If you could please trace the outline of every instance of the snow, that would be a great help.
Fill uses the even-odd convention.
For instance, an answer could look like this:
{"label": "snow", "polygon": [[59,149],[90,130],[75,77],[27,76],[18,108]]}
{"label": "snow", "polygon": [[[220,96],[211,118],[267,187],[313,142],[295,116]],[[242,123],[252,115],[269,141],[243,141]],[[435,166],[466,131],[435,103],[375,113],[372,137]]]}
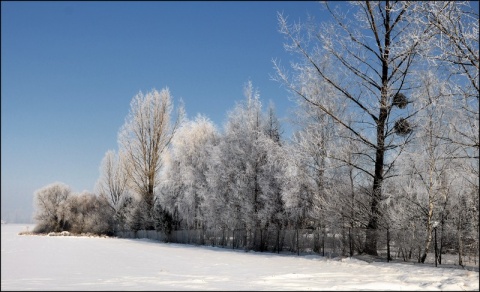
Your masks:
{"label": "snow", "polygon": [[315,255],[298,256],[294,255],[251,252],[212,247],[163,243],[146,239],[127,239],[92,237],[58,236],[40,236],[18,235],[20,231],[32,230],[34,225],[10,224],[1,224],[1,290],[383,290],[479,290],[479,275],[478,271],[395,263],[367,262],[355,259],[330,259]]}

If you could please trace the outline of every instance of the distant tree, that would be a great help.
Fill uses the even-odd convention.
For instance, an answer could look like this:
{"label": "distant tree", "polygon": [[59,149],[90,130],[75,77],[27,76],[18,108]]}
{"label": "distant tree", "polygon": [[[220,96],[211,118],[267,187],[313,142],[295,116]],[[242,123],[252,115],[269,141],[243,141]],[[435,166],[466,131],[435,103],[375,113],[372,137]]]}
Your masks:
{"label": "distant tree", "polygon": [[[272,227],[276,229],[276,238],[277,252],[279,247],[280,235],[281,230],[287,226],[287,219],[285,204],[282,198],[282,189],[284,185],[285,175],[284,166],[288,156],[282,137],[282,131],[280,122],[278,119],[273,102],[270,102],[267,112],[265,127],[265,135],[260,144],[262,148],[267,150],[266,162],[261,169],[263,174],[259,181],[260,187],[263,191],[262,195],[265,202],[264,208],[260,210],[259,216],[261,221],[265,222],[265,228]],[[262,250],[265,247],[261,246]]]}
{"label": "distant tree", "polygon": [[257,182],[260,195],[260,199],[263,205],[258,211],[258,219],[260,223],[259,232],[261,233],[256,235],[257,249],[264,250],[266,247],[267,232],[270,227],[277,229],[276,241],[278,246],[280,232],[287,224],[285,203],[282,199],[282,193],[283,181],[285,177],[284,166],[287,153],[284,150],[284,142],[282,138],[282,129],[276,113],[274,104],[271,100],[267,109],[261,116],[263,119],[261,132],[256,143],[258,148],[257,152],[259,156],[258,177]]}
{"label": "distant tree", "polygon": [[[312,227],[318,227],[325,224],[325,219],[330,217],[333,221],[337,220],[328,213],[329,210],[336,214],[340,214],[342,210],[336,209],[335,204],[327,206],[326,201],[335,202],[331,200],[326,200],[328,196],[332,195],[332,188],[339,189],[340,185],[336,184],[332,187],[333,178],[338,174],[333,172],[340,166],[338,159],[352,152],[340,143],[342,137],[349,134],[336,129],[334,120],[328,115],[319,109],[303,102],[299,102],[294,117],[294,124],[299,128],[294,134],[289,149],[290,154],[299,168],[301,176],[308,180],[310,186],[309,203],[311,206],[307,214],[307,219],[315,224],[308,224]],[[314,86],[313,90],[317,90],[322,92],[327,95],[334,94],[329,87],[311,83],[305,86]],[[332,104],[332,111],[339,113],[342,111],[342,103],[337,104]],[[350,147],[355,144],[353,139],[347,144]],[[321,99],[319,95],[313,98]]]}
{"label": "distant tree", "polygon": [[172,121],[173,102],[168,87],[160,91],[154,90],[144,95],[140,92],[131,101],[129,114],[119,134],[119,142],[121,150],[125,152],[128,170],[131,175],[131,187],[136,194],[141,198],[145,221],[145,225],[147,229],[153,229],[153,212],[155,196],[155,191],[159,183],[159,173],[163,164],[162,157],[179,125],[182,118],[182,109],[179,110],[176,120]]}
{"label": "distant tree", "polygon": [[68,200],[71,195],[71,191],[70,187],[63,183],[55,182],[35,191],[34,195],[34,199],[36,210],[35,216],[34,217],[37,224],[34,231],[37,232],[58,232],[63,230],[66,226],[67,222],[66,213],[62,211]]}
{"label": "distant tree", "polygon": [[67,201],[67,213],[66,218],[69,224],[68,229],[63,229],[77,234],[83,233],[104,234],[113,235],[112,229],[113,221],[113,210],[110,209],[108,203],[104,197],[99,197],[92,193],[86,191],[81,193],[70,196]]}
{"label": "distant tree", "polygon": [[209,149],[218,135],[215,125],[206,117],[199,115],[194,120],[183,123],[172,140],[171,147],[168,157],[165,164],[165,170],[162,174],[161,195],[159,200],[171,214],[177,214],[184,223],[185,227],[195,229],[204,227],[206,220],[204,209],[206,204],[211,203],[205,200],[205,196],[207,192],[207,185],[206,174],[209,158]]}
{"label": "distant tree", "polygon": [[270,140],[280,145],[282,143],[281,138],[283,132],[281,128],[281,124],[277,116],[275,108],[275,104],[271,101],[270,102],[267,111],[266,131],[266,135],[270,138]]}
{"label": "distant tree", "polygon": [[106,153],[102,161],[100,172],[100,177],[96,185],[96,192],[107,201],[110,208],[113,213],[113,219],[115,222],[114,226],[118,229],[125,223],[125,210],[128,206],[128,199],[130,195],[128,191],[128,184],[130,176],[129,169],[126,158],[125,153],[121,152],[117,155],[113,149],[106,152]]}
{"label": "distant tree", "polygon": [[145,223],[150,221],[145,218],[146,217],[144,216],[149,215],[144,212],[145,210],[144,206],[141,205],[146,203],[145,202],[141,200],[134,197],[132,197],[131,208],[129,208],[127,213],[126,214],[126,226],[128,230],[137,231],[146,229]]}
{"label": "distant tree", "polygon": [[249,81],[244,88],[245,101],[237,104],[233,110],[229,113],[224,135],[220,140],[212,158],[212,165],[209,170],[208,177],[210,187],[216,194],[216,202],[223,202],[224,209],[220,211],[223,215],[223,223],[228,225],[229,229],[246,229],[246,240],[248,248],[262,248],[263,230],[268,227],[275,212],[281,212],[279,206],[271,208],[270,204],[274,202],[281,203],[279,189],[280,185],[278,172],[281,171],[281,166],[275,161],[279,156],[280,143],[279,138],[279,129],[272,110],[268,116],[263,112],[258,89],[257,91]]}
{"label": "distant tree", "polygon": [[208,157],[209,155],[208,166],[206,172],[206,180],[208,181],[207,190],[205,194],[205,199],[208,203],[204,208],[206,215],[209,219],[208,225],[215,228],[218,228],[224,231],[235,230],[240,219],[240,207],[229,194],[233,191],[233,173],[228,170],[229,165],[226,161],[233,158],[224,150],[226,146],[225,136],[223,133],[212,146],[209,151]]}
{"label": "distant tree", "polygon": [[453,224],[451,224],[452,230],[456,237],[456,245],[458,252],[458,263],[462,266],[464,265],[463,258],[467,250],[470,255],[478,256],[479,252],[479,197],[478,176],[476,177],[472,176],[467,173],[459,177],[450,189],[451,195],[451,207],[450,218]]}
{"label": "distant tree", "polygon": [[173,230],[178,230],[180,227],[180,220],[178,220],[178,215],[175,211],[171,212],[162,204],[161,204],[159,200],[156,200],[154,208],[154,212],[153,217],[155,229],[159,231],[163,231],[165,234],[170,235]]}
{"label": "distant tree", "polygon": [[315,189],[315,183],[310,171],[308,168],[308,164],[305,160],[306,156],[301,157],[300,153],[292,149],[297,146],[294,144],[285,146],[285,150],[290,154],[286,158],[284,164],[284,170],[285,174],[282,184],[282,200],[285,205],[286,214],[290,223],[290,227],[297,229],[307,227],[315,218],[315,214],[318,214],[318,211],[321,206],[321,197]]}

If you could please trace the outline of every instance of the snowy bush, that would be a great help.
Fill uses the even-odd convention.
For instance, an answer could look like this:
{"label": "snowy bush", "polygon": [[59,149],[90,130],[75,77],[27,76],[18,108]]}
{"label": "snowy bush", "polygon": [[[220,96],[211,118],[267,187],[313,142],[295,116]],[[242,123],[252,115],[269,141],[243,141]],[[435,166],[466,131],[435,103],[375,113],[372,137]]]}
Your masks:
{"label": "snowy bush", "polygon": [[37,210],[35,217],[37,224],[34,229],[34,233],[46,233],[50,236],[55,236],[59,233],[63,236],[68,236],[70,232],[77,234],[88,232],[96,234],[112,234],[113,216],[113,212],[108,203],[103,197],[99,197],[91,193],[85,192],[78,194],[73,194],[68,186],[62,183],[54,183],[43,188],[35,192],[35,202]]}

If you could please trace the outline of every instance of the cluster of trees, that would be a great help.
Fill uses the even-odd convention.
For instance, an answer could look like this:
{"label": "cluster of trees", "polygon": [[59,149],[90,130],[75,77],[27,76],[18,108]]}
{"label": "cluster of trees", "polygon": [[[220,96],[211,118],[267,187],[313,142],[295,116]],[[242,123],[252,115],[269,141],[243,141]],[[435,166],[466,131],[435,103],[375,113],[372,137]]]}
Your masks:
{"label": "cluster of trees", "polygon": [[100,197],[88,192],[84,192],[77,194],[73,193],[69,186],[65,184],[56,182],[46,186],[40,189],[35,192],[35,206],[38,208],[35,216],[37,223],[33,232],[42,233],[68,231],[79,234],[83,233],[106,234],[110,235],[113,234],[111,228],[114,219],[111,212],[107,201]]}
{"label": "cluster of trees", "polygon": [[208,118],[201,115],[192,120],[187,119],[181,106],[174,120],[172,99],[168,89],[135,95],[125,124],[119,132],[119,152],[109,150],[104,157],[95,196],[68,196],[65,188],[50,186],[35,193],[39,208],[37,218],[44,228],[65,229],[90,227],[113,233],[117,230],[145,230],[201,229],[246,230],[250,248],[265,229],[346,227],[365,229],[365,241],[358,251],[377,255],[377,229],[423,229],[421,262],[432,248],[432,230],[438,225],[443,239],[454,239],[461,253],[466,243],[478,250],[479,214],[479,73],[478,12],[469,7],[469,2],[449,2],[350,2],[349,9],[339,10],[327,2],[323,5],[332,15],[333,22],[317,24],[313,18],[305,23],[291,23],[279,13],[280,32],[286,36],[285,48],[293,53],[291,73],[274,61],[277,80],[286,86],[296,100],[295,131],[290,139],[284,138],[272,103],[264,111],[258,92],[250,81],[245,87],[245,99],[233,108],[221,132]]}

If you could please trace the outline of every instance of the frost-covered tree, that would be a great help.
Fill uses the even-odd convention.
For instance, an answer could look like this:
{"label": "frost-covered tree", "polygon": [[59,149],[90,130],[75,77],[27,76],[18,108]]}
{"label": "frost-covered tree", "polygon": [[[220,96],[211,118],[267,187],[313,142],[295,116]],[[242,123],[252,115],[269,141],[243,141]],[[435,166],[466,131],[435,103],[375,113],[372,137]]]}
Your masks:
{"label": "frost-covered tree", "polygon": [[285,204],[282,198],[282,189],[284,177],[284,167],[287,153],[285,152],[281,126],[276,114],[273,102],[270,103],[265,116],[265,126],[264,133],[259,140],[258,145],[259,149],[265,152],[265,161],[259,168],[260,174],[258,178],[258,183],[260,191],[260,198],[263,203],[263,208],[258,210],[258,216],[260,223],[260,228],[256,248],[263,250],[267,247],[265,245],[268,235],[272,236],[272,233],[266,233],[270,229],[276,230],[276,239],[277,252],[280,242],[280,232],[287,226],[287,222]]}
{"label": "frost-covered tree", "polygon": [[[425,1],[416,7],[420,16],[411,20],[429,26],[432,37],[429,50],[422,51],[422,56],[428,60],[431,68],[436,71],[436,76],[443,87],[448,89],[448,94],[444,95],[439,103],[443,108],[443,112],[448,111],[450,115],[434,125],[433,140],[442,139],[438,142],[444,148],[455,149],[443,153],[442,159],[447,159],[450,165],[454,165],[454,172],[442,180],[444,189],[448,188],[441,204],[440,222],[442,230],[452,227],[445,226],[446,218],[460,222],[463,214],[471,208],[455,207],[466,201],[475,202],[478,198],[478,179],[472,181],[471,177],[478,177],[479,138],[479,67],[480,62],[479,47],[479,15],[478,10],[471,1]],[[468,222],[472,222],[472,226],[478,226],[478,207],[476,211],[470,212]],[[478,228],[469,230],[474,234],[478,232]],[[455,191],[454,185],[458,186],[459,192]],[[478,251],[478,240],[476,240],[477,246]],[[466,225],[460,224],[456,227]],[[463,181],[459,185],[458,181]],[[468,187],[469,191],[465,191]]]}
{"label": "frost-covered tree", "polygon": [[234,183],[233,185],[234,172],[228,170],[229,166],[228,160],[233,158],[229,156],[226,156],[225,147],[225,136],[221,135],[216,144],[210,149],[208,165],[206,173],[206,177],[208,184],[208,188],[205,197],[206,202],[205,211],[209,219],[208,225],[212,227],[221,229],[224,232],[232,230],[233,231],[241,226],[237,226],[241,219],[240,206],[229,194],[233,192]]}
{"label": "frost-covered tree", "polygon": [[77,195],[71,191],[70,187],[63,183],[55,182],[40,189],[35,192],[35,200],[36,212],[35,217],[37,224],[34,231],[39,233],[67,231],[77,233],[112,234],[113,220],[113,212],[105,198],[85,191]]}
{"label": "frost-covered tree", "polygon": [[130,111],[123,126],[120,131],[118,139],[121,150],[125,153],[131,179],[131,188],[141,199],[144,217],[148,222],[144,223],[147,229],[153,229],[152,212],[154,207],[155,191],[159,184],[159,173],[163,164],[162,157],[181,121],[182,117],[182,109],[178,110],[178,115],[175,120],[172,119],[173,101],[169,89],[165,87],[160,92],[154,89],[146,94],[138,93],[132,100],[130,106]]}
{"label": "frost-covered tree", "polygon": [[458,122],[450,125],[451,129],[448,136],[444,133],[438,132],[438,136],[445,140],[462,146],[464,150],[460,157],[469,157],[477,160],[480,146],[479,137],[479,98],[480,94],[479,83],[479,68],[480,64],[479,45],[479,11],[472,5],[473,1],[425,1],[417,7],[419,15],[414,21],[423,23],[430,26],[432,36],[431,49],[423,52],[423,56],[429,60],[432,67],[436,68],[437,72],[441,72],[442,81],[450,86],[451,95],[446,98],[456,101],[452,105],[459,111]]}
{"label": "frost-covered tree", "polygon": [[110,208],[113,213],[113,220],[115,221],[116,229],[121,228],[125,224],[126,209],[129,205],[129,199],[130,195],[128,191],[128,184],[130,177],[129,169],[124,151],[118,154],[113,150],[106,151],[106,153],[102,161],[100,169],[100,177],[96,185],[96,193],[107,201]]}
{"label": "frost-covered tree", "polygon": [[[295,161],[305,173],[311,182],[312,200],[316,201],[309,213],[310,220],[316,220],[315,226],[325,223],[324,218],[330,217],[325,211],[331,209],[335,209],[335,205],[329,206],[325,205],[327,193],[331,193],[331,186],[333,170],[339,166],[339,162],[332,158],[340,158],[339,154],[347,153],[346,149],[341,149],[338,138],[339,132],[335,129],[334,122],[329,115],[318,109],[302,102],[299,102],[294,118],[295,123],[299,129],[294,135],[291,143],[290,152]],[[330,89],[317,83],[316,85],[310,84],[313,90],[318,90],[327,94]],[[342,110],[342,104],[333,105],[333,110],[338,112]],[[340,214],[340,209],[335,211]],[[336,184],[335,188],[341,187]]]}
{"label": "frost-covered tree", "polygon": [[293,146],[289,145],[285,147],[289,154],[284,165],[284,178],[282,186],[282,197],[291,227],[298,229],[304,227],[311,226],[314,219],[318,220],[315,215],[319,215],[318,210],[321,208],[322,202],[320,195],[315,189],[315,183],[310,171],[308,168],[308,164],[305,160],[305,156],[298,155],[298,152],[294,152]]}
{"label": "frost-covered tree", "polygon": [[34,217],[37,224],[35,228],[35,232],[48,232],[52,231],[56,232],[61,231],[64,229],[67,222],[66,218],[65,206],[69,197],[70,197],[72,192],[69,186],[63,183],[55,182],[35,191],[34,195],[35,213]]}
{"label": "frost-covered tree", "polygon": [[448,170],[452,167],[452,162],[451,158],[457,147],[453,147],[438,137],[437,133],[445,133],[448,135],[449,127],[449,123],[452,119],[451,100],[446,98],[449,94],[447,89],[431,74],[427,74],[419,76],[422,86],[418,93],[417,102],[415,106],[422,107],[425,109],[416,116],[416,126],[415,141],[409,147],[405,156],[405,161],[410,165],[410,174],[414,180],[410,183],[412,190],[417,196],[412,202],[418,205],[423,215],[421,217],[425,223],[425,236],[420,262],[425,262],[426,257],[431,245],[432,239],[433,221],[438,220],[439,204],[442,194],[445,195],[445,191],[443,188],[449,183],[446,179]]}
{"label": "frost-covered tree", "polygon": [[[416,102],[413,107],[422,109],[413,120],[415,128],[414,139],[405,149],[397,163],[397,176],[388,192],[390,208],[387,212],[395,227],[405,231],[409,228],[410,246],[407,258],[411,258],[411,249],[416,249],[418,253],[418,262],[425,262],[427,255],[432,248],[433,232],[433,223],[438,222],[438,228],[440,236],[440,249],[455,237],[451,234],[467,234],[467,232],[459,233],[451,233],[460,226],[462,230],[468,229],[473,234],[477,233],[471,228],[465,228],[464,224],[454,225],[453,221],[461,223],[464,219],[453,206],[459,206],[465,199],[475,201],[474,197],[470,199],[471,191],[465,191],[466,186],[474,187],[479,185],[473,179],[471,183],[466,184],[471,162],[476,161],[465,155],[465,146],[443,138],[455,136],[456,130],[452,125],[458,125],[463,119],[461,110],[455,106],[456,101],[452,96],[452,87],[432,71],[426,71],[417,77],[421,86],[414,93]],[[475,226],[478,221],[475,216],[468,216]]]}
{"label": "frost-covered tree", "polygon": [[191,229],[204,228],[207,219],[204,208],[211,203],[204,198],[208,192],[206,174],[209,161],[209,150],[218,136],[218,132],[215,126],[209,119],[199,114],[194,120],[188,121],[182,124],[173,138],[166,162],[165,170],[162,175],[161,194],[160,201],[165,208],[172,214],[177,215],[185,227]]}
{"label": "frost-covered tree", "polygon": [[[376,2],[350,2],[348,9],[331,8],[330,2],[324,4],[334,20],[330,23],[315,24],[313,20],[304,25],[297,23],[291,25],[283,15],[279,15],[280,31],[289,39],[285,49],[298,54],[299,61],[293,63],[293,79],[276,61],[277,77],[302,101],[330,116],[339,128],[349,131],[352,136],[346,138],[356,143],[362,143],[368,150],[361,153],[353,153],[359,157],[360,165],[352,165],[369,177],[372,186],[370,194],[370,213],[367,232],[366,253],[377,255],[377,230],[382,219],[379,208],[383,199],[382,192],[384,180],[388,178],[401,148],[409,139],[412,129],[409,121],[414,112],[409,111],[410,95],[417,84],[411,73],[420,68],[422,64],[418,54],[426,46],[430,35],[425,33],[426,27],[417,23],[411,23],[410,18],[415,17],[415,2]],[[339,103],[345,108],[340,113],[334,109]],[[322,87],[330,88],[327,94],[318,89]]]}
{"label": "frost-covered tree", "polygon": [[449,72],[454,74],[453,78],[461,78],[467,81],[465,86],[478,93],[480,91],[478,82],[480,58],[479,53],[479,11],[473,6],[471,1],[424,1],[417,8],[420,14],[416,21],[423,22],[425,26],[429,26],[434,37],[434,41],[431,43],[432,47],[427,53],[426,57],[430,59],[435,65],[441,66]]}
{"label": "frost-covered tree", "polygon": [[260,225],[259,211],[263,208],[264,204],[262,198],[259,184],[260,168],[266,161],[266,154],[259,144],[263,134],[264,122],[259,94],[253,87],[250,81],[244,89],[246,100],[242,103],[237,104],[233,111],[229,113],[229,118],[225,128],[225,135],[224,140],[220,143],[222,163],[226,166],[225,173],[227,176],[230,187],[229,191],[225,195],[229,197],[230,201],[235,209],[233,211],[238,217],[237,226],[246,229],[250,248],[253,246],[253,238],[252,234]]}
{"label": "frost-covered tree", "polygon": [[270,140],[281,145],[282,142],[281,137],[283,133],[282,129],[281,124],[277,116],[275,108],[273,101],[270,101],[267,111],[266,131],[266,135],[270,138]]}
{"label": "frost-covered tree", "polygon": [[83,233],[106,234],[112,235],[113,215],[113,210],[109,209],[109,204],[105,198],[97,196],[89,192],[85,191],[78,194],[74,194],[69,197],[66,204],[67,209],[66,212],[66,219],[68,223],[68,228],[64,228],[64,230],[79,234]]}
{"label": "frost-covered tree", "polygon": [[458,261],[459,265],[464,265],[463,258],[466,252],[470,254],[478,257],[479,251],[479,196],[478,177],[473,176],[467,172],[462,175],[455,174],[457,179],[450,189],[451,202],[450,223],[450,227],[453,234],[455,234],[455,246],[458,251]]}
{"label": "frost-covered tree", "polygon": [[213,211],[221,223],[228,229],[246,229],[247,248],[261,248],[263,243],[263,232],[268,226],[274,213],[281,212],[281,208],[269,206],[271,202],[278,201],[280,196],[278,178],[278,172],[281,168],[275,160],[280,156],[276,152],[280,146],[279,139],[279,130],[272,110],[268,119],[263,111],[259,94],[250,81],[244,88],[245,101],[237,104],[233,110],[229,113],[224,132],[217,145],[212,151],[211,162],[206,176],[209,183],[209,188],[215,195],[212,204]]}

